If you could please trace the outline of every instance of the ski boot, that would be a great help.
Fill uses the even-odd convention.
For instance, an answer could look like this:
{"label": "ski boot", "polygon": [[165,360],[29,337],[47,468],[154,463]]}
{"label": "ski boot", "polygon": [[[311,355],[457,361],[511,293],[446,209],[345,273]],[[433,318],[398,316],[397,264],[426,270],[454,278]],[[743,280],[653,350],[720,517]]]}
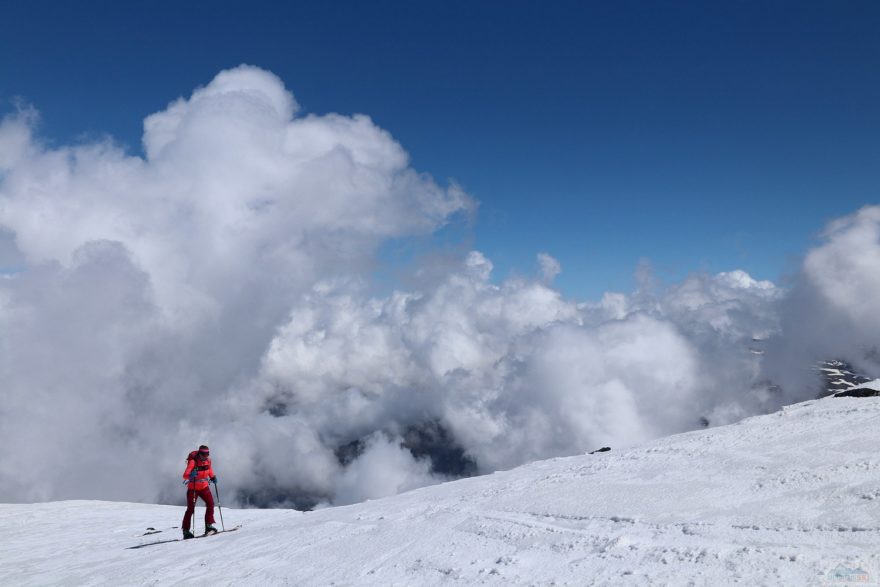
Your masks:
{"label": "ski boot", "polygon": [[218,530],[214,527],[211,525],[206,526],[206,527],[204,535],[206,536],[219,533],[218,532]]}
{"label": "ski boot", "polygon": [[191,539],[195,537],[193,533],[191,531],[187,530],[183,530],[183,538],[184,540],[189,539]]}

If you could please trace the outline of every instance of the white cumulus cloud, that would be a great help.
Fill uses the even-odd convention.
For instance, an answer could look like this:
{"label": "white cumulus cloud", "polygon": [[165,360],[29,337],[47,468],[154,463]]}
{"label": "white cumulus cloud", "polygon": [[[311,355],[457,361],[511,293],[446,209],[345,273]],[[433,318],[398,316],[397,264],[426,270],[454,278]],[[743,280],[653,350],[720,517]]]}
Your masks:
{"label": "white cumulus cloud", "polygon": [[[809,253],[792,294],[738,270],[712,275],[696,273],[677,283],[661,286],[641,267],[641,287],[635,292],[609,292],[598,302],[567,300],[551,285],[562,265],[546,253],[538,254],[539,276],[495,281],[491,259],[474,250],[440,266],[415,268],[431,277],[430,284],[377,297],[368,292],[377,249],[388,239],[431,234],[475,205],[455,184],[445,187],[412,168],[402,146],[364,115],[299,115],[296,100],[276,76],[259,68],[243,66],[219,73],[214,80],[144,120],[144,157],[130,155],[110,140],[63,147],[46,146],[35,134],[37,113],[23,107],[0,122],[0,248],[5,269],[0,287],[0,501],[94,498],[182,502],[180,477],[187,451],[203,442],[211,445],[227,498],[244,504],[297,506],[349,502],[386,495],[455,476],[512,467],[530,460],[617,446],[765,411],[812,392],[790,380],[815,357],[858,356],[865,366],[876,366],[877,303],[873,294],[880,273],[877,207],[833,223],[822,244]],[[769,339],[765,356],[752,351],[753,339]],[[772,373],[765,362],[772,354],[784,372]]]}

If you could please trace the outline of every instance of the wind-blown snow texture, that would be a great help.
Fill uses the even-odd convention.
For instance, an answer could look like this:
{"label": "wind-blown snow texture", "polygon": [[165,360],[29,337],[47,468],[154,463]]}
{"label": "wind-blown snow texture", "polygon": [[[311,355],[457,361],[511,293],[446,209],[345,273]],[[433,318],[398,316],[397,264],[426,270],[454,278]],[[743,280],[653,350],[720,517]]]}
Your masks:
{"label": "wind-blown snow texture", "polygon": [[[880,577],[880,455],[880,399],[824,398],[726,426],[664,438],[623,451],[553,459],[490,475],[438,485],[375,501],[305,513],[292,510],[223,510],[227,525],[245,524],[238,533],[126,551],[131,546],[177,535],[182,508],[102,502],[69,502],[0,506],[0,576],[13,585],[192,584],[223,585],[399,585],[472,584],[515,585],[844,585],[840,574],[862,570],[871,585]],[[164,530],[159,535],[139,536],[150,526]]]}
{"label": "wind-blown snow texture", "polygon": [[[408,289],[375,296],[368,284],[382,246],[397,239],[427,239],[445,227],[466,225],[476,203],[453,183],[444,186],[412,168],[404,147],[365,115],[300,115],[295,98],[275,75],[255,67],[243,66],[219,73],[211,82],[144,119],[144,156],[131,155],[110,139],[58,146],[40,139],[37,111],[25,107],[0,122],[0,447],[0,501],[39,501],[78,498],[181,503],[179,479],[186,453],[203,442],[212,446],[230,503],[266,505],[344,504],[391,494],[467,474],[509,468],[532,460],[580,453],[604,445],[621,447],[682,431],[730,422],[815,396],[820,379],[812,367],[818,360],[843,359],[871,378],[880,376],[878,289],[880,285],[880,207],[869,207],[832,223],[788,291],[737,270],[711,275],[697,273],[663,287],[642,269],[637,292],[609,293],[597,302],[567,300],[551,283],[562,268],[552,256],[538,251],[534,276],[493,279],[491,261],[478,251],[427,255],[433,262],[415,262]],[[138,476],[122,474],[107,458],[118,453],[138,465]],[[762,339],[763,356],[749,349],[754,338]]]}

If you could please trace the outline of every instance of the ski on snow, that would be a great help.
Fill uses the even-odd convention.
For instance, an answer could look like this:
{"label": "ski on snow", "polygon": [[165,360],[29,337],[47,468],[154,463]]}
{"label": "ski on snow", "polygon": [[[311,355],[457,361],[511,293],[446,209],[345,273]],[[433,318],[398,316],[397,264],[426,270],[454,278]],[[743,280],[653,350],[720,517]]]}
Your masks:
{"label": "ski on snow", "polygon": [[126,549],[137,549],[155,545],[196,539],[208,537],[224,533],[232,532],[240,529],[243,525],[239,525],[226,530],[219,530],[214,533],[195,536],[191,539],[185,539],[181,538],[164,540],[150,542],[129,547]]}

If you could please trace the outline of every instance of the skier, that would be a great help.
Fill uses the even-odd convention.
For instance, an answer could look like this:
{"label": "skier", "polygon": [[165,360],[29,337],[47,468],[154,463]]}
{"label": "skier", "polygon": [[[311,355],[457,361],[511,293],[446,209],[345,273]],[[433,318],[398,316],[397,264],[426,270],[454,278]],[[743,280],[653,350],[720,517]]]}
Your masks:
{"label": "skier", "polygon": [[217,533],[214,523],[214,500],[208,481],[216,483],[216,477],[212,468],[209,447],[202,444],[197,451],[192,451],[188,456],[186,469],[183,475],[184,482],[188,481],[187,500],[187,508],[182,522],[183,538],[187,539],[194,538],[194,534],[190,530],[191,520],[195,510],[196,500],[200,497],[206,504],[205,523],[205,535]]}

